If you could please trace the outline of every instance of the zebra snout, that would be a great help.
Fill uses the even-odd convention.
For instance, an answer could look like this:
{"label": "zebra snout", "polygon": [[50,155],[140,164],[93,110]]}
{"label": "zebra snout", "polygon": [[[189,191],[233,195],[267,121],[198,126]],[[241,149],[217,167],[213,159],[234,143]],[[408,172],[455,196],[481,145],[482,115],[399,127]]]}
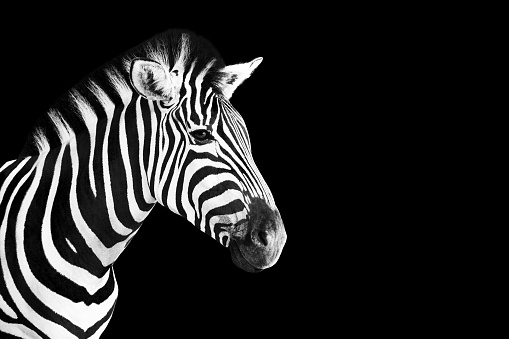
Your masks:
{"label": "zebra snout", "polygon": [[249,221],[239,226],[237,230],[232,235],[232,241],[230,243],[230,249],[233,261],[239,267],[249,272],[258,272],[275,264],[279,258],[283,247],[286,241],[286,234],[279,212],[270,208],[263,200],[257,200],[250,207]]}

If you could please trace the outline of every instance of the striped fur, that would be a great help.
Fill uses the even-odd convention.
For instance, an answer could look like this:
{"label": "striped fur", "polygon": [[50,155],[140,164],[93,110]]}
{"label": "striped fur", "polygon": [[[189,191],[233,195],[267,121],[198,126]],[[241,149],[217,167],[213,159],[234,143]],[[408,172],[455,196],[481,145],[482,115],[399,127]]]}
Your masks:
{"label": "striped fur", "polygon": [[[232,71],[225,66],[216,51],[204,40],[189,32],[167,31],[144,43],[96,71],[66,94],[36,125],[20,157],[0,166],[0,332],[24,338],[99,338],[111,318],[118,294],[118,290],[112,266],[157,202],[180,215],[228,248],[239,225],[246,225],[256,217],[251,210],[261,206],[274,215],[273,222],[282,224],[271,193],[255,165],[251,155],[251,146],[244,120],[227,100],[235,88],[231,88]],[[140,58],[151,60],[163,66],[169,75],[171,70],[179,82],[170,100],[161,101],[148,100],[133,89],[129,73],[132,62]],[[202,142],[193,138],[193,131],[207,129],[214,139]],[[264,268],[273,264],[279,255],[286,238],[286,233],[274,260],[258,268]]]}

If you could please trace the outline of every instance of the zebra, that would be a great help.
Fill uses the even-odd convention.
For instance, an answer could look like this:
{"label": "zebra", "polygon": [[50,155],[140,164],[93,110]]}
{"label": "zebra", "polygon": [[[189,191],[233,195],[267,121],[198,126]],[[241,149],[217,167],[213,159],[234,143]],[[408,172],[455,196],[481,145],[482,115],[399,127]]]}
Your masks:
{"label": "zebra", "polygon": [[113,264],[138,231],[144,220],[157,203],[182,217],[229,249],[233,263],[247,272],[258,272],[276,264],[288,237],[271,193],[255,164],[251,152],[251,143],[244,120],[229,101],[236,89],[262,63],[262,58],[227,66],[209,41],[188,30],[168,30],[155,36],[100,67],[58,99],[34,126],[18,158],[0,165],[0,335],[24,338],[99,338],[111,319],[118,295],[118,287],[113,268]]}

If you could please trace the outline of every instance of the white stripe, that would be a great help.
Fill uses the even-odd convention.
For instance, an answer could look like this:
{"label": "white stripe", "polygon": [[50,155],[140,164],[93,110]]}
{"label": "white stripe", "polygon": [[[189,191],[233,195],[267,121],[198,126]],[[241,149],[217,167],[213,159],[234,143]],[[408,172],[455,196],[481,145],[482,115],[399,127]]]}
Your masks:
{"label": "white stripe", "polygon": [[[2,171],[16,161],[17,161],[17,159],[13,159],[15,160],[8,161],[1,166],[0,168],[0,172]],[[1,202],[1,198],[0,200]]]}
{"label": "white stripe", "polygon": [[77,251],[75,247],[74,246],[67,237],[65,238],[66,242],[73,252],[77,254]]}
{"label": "white stripe", "polygon": [[[198,117],[199,121],[198,122],[198,126],[203,126],[204,121],[204,117],[201,108],[200,98],[201,94],[201,86],[203,78],[203,77],[200,78],[201,73],[199,74],[195,80],[194,88],[194,92],[196,93],[195,97],[194,106],[194,111]],[[193,96],[188,97],[191,99],[192,97]]]}
{"label": "white stripe", "polygon": [[184,84],[186,90],[186,94],[187,100],[185,100],[186,104],[186,112],[188,115],[186,121],[190,121],[189,117],[190,117],[192,111],[191,104],[191,98],[192,100],[191,94],[193,90],[191,87],[190,83],[190,79],[195,66],[196,61],[193,61],[189,70],[185,77]]}
{"label": "white stripe", "polygon": [[38,334],[29,328],[24,325],[20,324],[15,324],[3,322],[4,321],[0,320],[0,329],[4,332],[11,335],[24,339],[42,339]]}
{"label": "white stripe", "polygon": [[[95,181],[95,177],[94,173],[93,164],[95,150],[96,136],[96,128],[98,119],[90,104],[86,101],[84,97],[80,95],[78,91],[72,91],[70,95],[76,105],[82,119],[85,123],[90,136],[90,151],[88,168],[90,185],[94,196],[97,196]],[[91,81],[88,86],[89,90],[98,96],[101,96],[102,89],[100,89],[98,85]]]}
{"label": "white stripe", "polygon": [[[211,111],[211,109],[213,104],[216,100],[216,96],[214,95],[210,100],[208,105],[206,109],[206,119],[204,123],[205,127],[206,126],[210,125],[210,121],[212,116]],[[204,102],[206,102],[208,98],[213,92],[212,93],[212,88],[209,88],[207,92],[206,93]]]}
{"label": "white stripe", "polygon": [[10,307],[4,299],[0,293],[0,310],[5,314],[14,319],[17,319],[17,315],[14,310]]}
{"label": "white stripe", "polygon": [[195,92],[196,94],[194,106],[195,106],[195,112],[198,116],[200,121],[198,122],[199,126],[203,126],[205,122],[204,119],[207,112],[202,112],[201,105],[202,86],[201,86],[204,78],[210,68],[212,67],[216,60],[212,59],[200,72],[197,76],[195,80]]}

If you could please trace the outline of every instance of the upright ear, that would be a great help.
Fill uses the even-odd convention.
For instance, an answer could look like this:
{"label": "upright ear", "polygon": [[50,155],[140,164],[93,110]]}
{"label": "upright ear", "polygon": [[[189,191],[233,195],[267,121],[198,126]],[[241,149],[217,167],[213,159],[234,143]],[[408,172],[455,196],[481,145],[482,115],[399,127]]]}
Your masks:
{"label": "upright ear", "polygon": [[260,57],[255,59],[250,62],[239,64],[232,65],[224,67],[221,71],[224,75],[221,80],[220,84],[219,84],[223,94],[227,99],[230,99],[233,93],[240,84],[245,80],[250,77],[252,73],[258,66],[262,62],[263,58]]}
{"label": "upright ear", "polygon": [[150,100],[171,100],[175,95],[175,86],[178,84],[172,83],[175,78],[162,65],[154,61],[142,59],[136,59],[131,62],[130,78],[133,86],[139,94]]}

